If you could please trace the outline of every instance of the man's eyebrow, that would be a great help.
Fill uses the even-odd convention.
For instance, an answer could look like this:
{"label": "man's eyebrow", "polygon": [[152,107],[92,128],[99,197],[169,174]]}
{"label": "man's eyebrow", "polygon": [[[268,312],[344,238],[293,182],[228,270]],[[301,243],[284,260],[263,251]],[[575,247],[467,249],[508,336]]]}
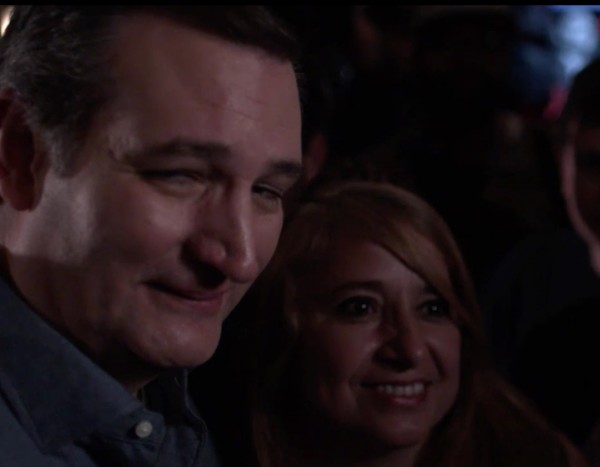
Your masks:
{"label": "man's eyebrow", "polygon": [[[124,158],[131,160],[143,157],[149,159],[158,159],[170,157],[189,157],[202,159],[211,161],[221,159],[227,159],[232,157],[231,149],[225,144],[214,142],[198,142],[176,138],[168,142],[146,147],[139,150],[131,151],[124,154]],[[296,179],[300,177],[302,173],[302,164],[293,160],[287,160],[283,158],[269,162],[269,164],[264,176],[274,176],[281,175]]]}
{"label": "man's eyebrow", "polygon": [[195,157],[203,159],[210,159],[227,158],[231,156],[231,152],[228,146],[220,143],[210,142],[198,142],[180,139],[174,139],[167,142],[145,147],[141,149],[127,152],[123,155],[127,159],[134,159],[142,156],[146,158],[160,159],[166,157]]}
{"label": "man's eyebrow", "polygon": [[265,176],[276,176],[280,175],[294,179],[299,179],[302,173],[302,164],[298,162],[282,160],[278,160],[271,163],[268,169],[265,174]]}

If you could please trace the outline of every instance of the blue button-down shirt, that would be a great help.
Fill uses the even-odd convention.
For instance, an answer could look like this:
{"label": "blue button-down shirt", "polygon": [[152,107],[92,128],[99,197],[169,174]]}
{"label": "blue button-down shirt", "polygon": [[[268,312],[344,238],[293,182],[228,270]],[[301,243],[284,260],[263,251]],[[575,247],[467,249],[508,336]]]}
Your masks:
{"label": "blue button-down shirt", "polygon": [[0,278],[0,467],[63,467],[120,466],[213,467],[218,465],[212,444],[203,421],[194,411],[187,396],[187,375],[183,372],[162,377],[149,386],[147,408],[71,343],[43,320]]}

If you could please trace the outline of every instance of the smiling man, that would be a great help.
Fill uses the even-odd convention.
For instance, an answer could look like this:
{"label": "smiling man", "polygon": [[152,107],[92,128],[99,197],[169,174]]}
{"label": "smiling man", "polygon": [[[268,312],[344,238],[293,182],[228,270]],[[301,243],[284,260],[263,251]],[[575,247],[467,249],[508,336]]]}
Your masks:
{"label": "smiling man", "polygon": [[293,39],[261,7],[103,6],[17,6],[0,48],[0,127],[0,231],[2,279],[0,283],[0,464],[13,466],[218,465],[205,426],[186,397],[186,370],[209,360],[219,341],[222,323],[269,261],[278,240],[283,218],[281,198],[300,174],[300,111],[297,85],[292,62]]}

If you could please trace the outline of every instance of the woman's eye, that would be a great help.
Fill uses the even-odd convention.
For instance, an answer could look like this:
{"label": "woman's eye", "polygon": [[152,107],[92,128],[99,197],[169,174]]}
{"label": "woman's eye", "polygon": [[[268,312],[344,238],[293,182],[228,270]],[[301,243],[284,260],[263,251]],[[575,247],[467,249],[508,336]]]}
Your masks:
{"label": "woman's eye", "polygon": [[373,299],[369,297],[353,297],[343,300],[341,303],[337,305],[336,310],[337,314],[349,318],[359,318],[366,317],[377,312],[378,309],[377,302]]}
{"label": "woman's eye", "polygon": [[431,299],[424,302],[419,306],[420,311],[427,317],[434,318],[441,318],[450,316],[450,305],[446,299],[440,298],[434,298],[436,299]]}

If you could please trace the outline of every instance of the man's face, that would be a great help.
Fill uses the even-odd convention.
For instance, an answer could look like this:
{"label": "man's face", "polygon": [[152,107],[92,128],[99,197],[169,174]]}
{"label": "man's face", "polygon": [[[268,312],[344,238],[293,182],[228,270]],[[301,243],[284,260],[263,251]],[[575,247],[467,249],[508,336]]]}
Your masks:
{"label": "man's face", "polygon": [[600,126],[580,126],[573,124],[570,128],[570,141],[563,149],[561,164],[562,187],[566,206],[571,222],[589,247],[593,266],[597,273],[600,274]]}
{"label": "man's face", "polygon": [[299,98],[292,65],[271,58],[254,48],[242,47],[155,16],[142,15],[122,20],[116,40],[116,66],[117,97],[95,118],[80,154],[76,173],[66,179],[50,169],[44,178],[40,201],[27,216],[18,235],[14,236],[12,250],[20,256],[10,265],[16,284],[32,305],[109,367],[129,352],[147,364],[158,367],[187,367],[201,364],[211,357],[219,341],[222,323],[268,262],[278,241],[282,222],[281,195],[295,182],[301,163]]}

